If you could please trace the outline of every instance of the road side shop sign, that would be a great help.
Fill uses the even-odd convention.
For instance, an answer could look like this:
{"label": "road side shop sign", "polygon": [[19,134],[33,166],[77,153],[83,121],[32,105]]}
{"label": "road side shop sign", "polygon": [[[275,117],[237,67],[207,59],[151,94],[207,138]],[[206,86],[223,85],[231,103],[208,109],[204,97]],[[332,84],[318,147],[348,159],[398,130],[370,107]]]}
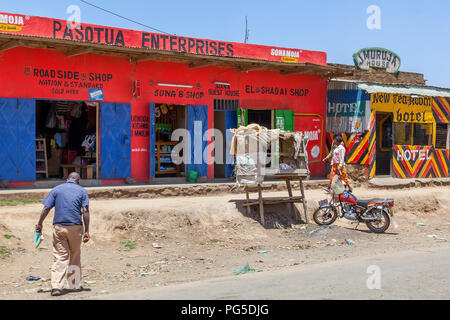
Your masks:
{"label": "road side shop sign", "polygon": [[365,48],[358,51],[353,54],[354,62],[356,66],[363,70],[369,70],[370,67],[379,68],[384,68],[389,73],[397,73],[399,69],[401,61],[398,55],[391,51],[386,49],[380,48]]}

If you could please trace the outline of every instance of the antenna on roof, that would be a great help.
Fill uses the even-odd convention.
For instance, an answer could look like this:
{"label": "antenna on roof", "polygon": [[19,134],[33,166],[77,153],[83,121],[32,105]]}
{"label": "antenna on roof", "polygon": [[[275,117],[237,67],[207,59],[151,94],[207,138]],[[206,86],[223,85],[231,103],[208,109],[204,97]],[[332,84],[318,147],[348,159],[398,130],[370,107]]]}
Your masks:
{"label": "antenna on roof", "polygon": [[248,39],[249,33],[248,25],[247,16],[245,16],[245,36],[244,43],[247,43]]}

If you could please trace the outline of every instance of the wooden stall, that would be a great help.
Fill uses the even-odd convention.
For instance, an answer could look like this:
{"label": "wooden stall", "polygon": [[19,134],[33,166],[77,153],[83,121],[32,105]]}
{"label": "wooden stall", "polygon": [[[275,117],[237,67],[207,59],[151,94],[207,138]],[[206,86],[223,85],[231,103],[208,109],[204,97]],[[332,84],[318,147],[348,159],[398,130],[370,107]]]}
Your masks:
{"label": "wooden stall", "polygon": [[[309,178],[310,172],[308,166],[308,159],[306,149],[308,138],[299,132],[288,132],[277,129],[269,130],[258,125],[250,125],[246,127],[241,126],[237,129],[233,130],[234,135],[230,153],[236,156],[236,164],[235,169],[236,181],[238,186],[243,186],[246,193],[246,202],[242,205],[247,208],[247,213],[250,213],[251,206],[259,205],[260,220],[262,225],[265,225],[264,204],[275,204],[286,203],[289,214],[295,213],[295,203],[302,203],[305,217],[305,222],[309,224],[309,218],[307,212],[307,203],[304,190],[303,180]],[[281,197],[263,198],[263,184],[266,179],[278,179],[285,180],[288,193],[287,197]],[[299,181],[300,195],[294,197],[291,181]],[[258,194],[258,199],[254,200],[250,200],[249,193],[256,190]],[[301,214],[297,217],[301,220]]]}

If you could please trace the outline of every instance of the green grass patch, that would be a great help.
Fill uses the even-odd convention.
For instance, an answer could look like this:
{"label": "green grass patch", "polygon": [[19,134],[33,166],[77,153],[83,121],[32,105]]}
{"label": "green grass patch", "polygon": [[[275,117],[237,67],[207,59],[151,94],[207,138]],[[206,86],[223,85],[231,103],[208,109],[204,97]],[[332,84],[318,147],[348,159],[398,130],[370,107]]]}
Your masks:
{"label": "green grass patch", "polygon": [[14,238],[18,240],[21,240],[21,238],[19,237],[14,236],[16,235],[10,234],[4,234],[4,236],[7,240],[8,239]]}
{"label": "green grass patch", "polygon": [[122,239],[121,244],[124,248],[131,249],[135,249],[137,245],[133,241],[129,240],[123,240]]}
{"label": "green grass patch", "polygon": [[8,256],[11,255],[11,251],[8,247],[4,246],[0,246],[0,259],[3,259]]}
{"label": "green grass patch", "polygon": [[209,240],[213,243],[223,242],[223,240],[217,239],[211,239]]}
{"label": "green grass patch", "polygon": [[0,200],[0,206],[13,206],[29,204],[38,203],[42,202],[40,200],[28,199],[23,199],[19,200]]}

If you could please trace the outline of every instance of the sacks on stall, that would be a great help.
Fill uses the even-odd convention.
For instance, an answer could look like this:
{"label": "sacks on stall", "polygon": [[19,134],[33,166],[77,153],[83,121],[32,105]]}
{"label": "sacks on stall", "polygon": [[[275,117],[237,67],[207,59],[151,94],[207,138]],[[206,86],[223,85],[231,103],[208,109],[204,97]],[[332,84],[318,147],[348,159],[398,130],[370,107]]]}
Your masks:
{"label": "sacks on stall", "polygon": [[345,190],[345,186],[339,177],[336,175],[333,179],[332,183],[331,188],[335,194],[342,194]]}

